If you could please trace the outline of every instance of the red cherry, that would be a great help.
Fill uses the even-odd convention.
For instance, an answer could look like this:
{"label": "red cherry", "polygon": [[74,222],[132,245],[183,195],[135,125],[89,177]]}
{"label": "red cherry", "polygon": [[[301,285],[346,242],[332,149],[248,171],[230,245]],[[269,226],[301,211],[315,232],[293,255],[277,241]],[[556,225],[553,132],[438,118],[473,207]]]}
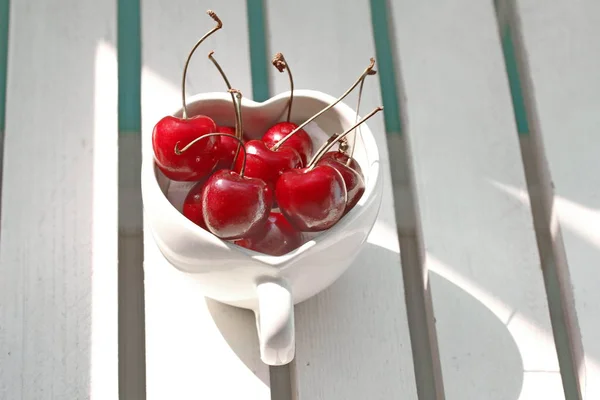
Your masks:
{"label": "red cherry", "polygon": [[220,141],[220,137],[210,137],[204,140],[199,140],[183,153],[176,155],[175,148],[177,144],[179,150],[197,138],[216,131],[216,124],[212,119],[206,116],[199,115],[184,119],[171,116],[164,117],[155,125],[152,136],[152,144],[157,165],[167,178],[177,181],[196,181],[208,175],[216,166],[218,159],[218,152]]}
{"label": "red cherry", "polygon": [[334,168],[328,165],[319,165],[312,168],[294,169],[284,172],[277,182],[275,193],[281,211],[291,224],[301,231],[316,232],[328,229],[338,222],[344,213],[347,201],[347,193],[342,175]]}
{"label": "red cherry", "polygon": [[[193,53],[204,40],[215,32],[222,28],[222,23],[218,16],[212,11],[208,9],[207,14],[217,23],[214,27],[198,40],[189,53],[184,64],[181,92],[182,102],[182,119],[171,116],[164,117],[155,125],[152,136],[152,143],[155,161],[158,167],[168,179],[179,181],[198,181],[213,171],[218,160],[218,149],[221,138],[213,136],[203,140],[196,139],[216,131],[216,124],[211,118],[201,115],[189,117],[187,112],[185,83],[188,66]],[[190,148],[185,147],[194,140]],[[178,148],[182,152],[175,152]]]}
{"label": "red cherry", "polygon": [[265,182],[259,179],[247,177],[230,170],[221,170],[213,174],[207,181],[202,192],[202,205],[204,221],[209,231],[222,239],[237,239],[253,235],[263,229],[272,205],[272,196]]}
{"label": "red cherry", "polygon": [[[342,175],[347,191],[347,202],[344,214],[352,209],[359,201],[365,190],[365,185],[363,177],[361,173],[341,162],[334,156],[329,156],[331,157],[321,159],[316,165],[328,165],[336,169]],[[352,166],[352,161],[357,165],[353,158],[350,163]]]}
{"label": "red cherry", "polygon": [[208,229],[204,220],[202,205],[202,192],[206,179],[204,179],[192,187],[188,193],[184,201],[182,211],[184,216],[207,231]]}
{"label": "red cherry", "polygon": [[[235,127],[229,126],[225,126],[217,125],[217,132],[220,133],[224,133],[229,134],[233,136],[235,136],[236,130],[235,132]],[[232,141],[237,145],[238,142],[234,140]],[[221,138],[224,139],[224,137]]]}
{"label": "red cherry", "polygon": [[[264,181],[274,189],[275,185],[281,174],[288,170],[301,167],[301,160],[299,155],[293,148],[281,148],[276,151],[270,150],[262,140],[251,140],[244,145],[247,154],[246,163],[245,176],[250,177],[258,178]],[[242,165],[242,158],[238,157],[234,170],[239,172]]]}
{"label": "red cherry", "polygon": [[[343,164],[348,166],[355,171],[359,173],[361,177],[364,177],[362,170],[359,164],[356,160],[345,153],[340,151],[331,151],[326,153],[321,159],[333,159]],[[348,163],[349,158],[350,162]]]}
{"label": "red cherry", "polygon": [[266,222],[265,226],[260,233],[248,238],[245,238],[234,241],[235,244],[255,251],[274,256],[281,256],[299,247],[302,243],[302,234],[289,223],[281,213],[271,212]]}
{"label": "red cherry", "polygon": [[234,159],[239,143],[235,138],[236,131],[234,127],[226,126],[217,126],[216,132],[221,133],[227,134],[232,136],[232,138],[225,136],[221,136],[220,141],[219,152],[217,169],[232,169]]}
{"label": "red cherry", "polygon": [[[304,130],[300,129],[292,135],[288,137],[298,126],[290,121],[292,110],[294,95],[294,83],[292,74],[289,66],[282,53],[276,53],[272,60],[273,66],[281,72],[287,71],[290,84],[290,95],[287,110],[287,118],[285,122],[280,122],[269,128],[262,138],[269,148],[276,150],[285,147],[291,148],[297,151],[301,158],[302,167],[306,166],[307,161],[312,155],[313,146],[311,138]],[[282,142],[285,137],[286,140]]]}
{"label": "red cherry", "polygon": [[[305,166],[312,155],[313,149],[313,143],[308,133],[301,128],[282,144],[280,148],[290,147],[298,152],[302,160],[302,165]],[[299,126],[297,124],[290,122],[279,122],[268,129],[261,139],[271,148],[295,129]]]}

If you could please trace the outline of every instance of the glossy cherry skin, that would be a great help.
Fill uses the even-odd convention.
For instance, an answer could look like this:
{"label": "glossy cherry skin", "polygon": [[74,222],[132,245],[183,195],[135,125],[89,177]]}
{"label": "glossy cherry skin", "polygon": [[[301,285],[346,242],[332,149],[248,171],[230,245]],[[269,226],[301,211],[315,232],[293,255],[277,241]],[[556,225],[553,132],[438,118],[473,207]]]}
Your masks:
{"label": "glossy cherry skin", "polygon": [[[250,140],[245,144],[246,154],[246,163],[245,176],[250,177],[258,178],[264,181],[274,189],[277,181],[282,173],[288,170],[301,167],[301,160],[299,155],[294,149],[282,147],[276,151],[271,150],[262,140]],[[234,171],[239,172],[243,161],[243,156],[237,158]]]}
{"label": "glossy cherry skin", "polygon": [[175,146],[181,149],[195,139],[203,135],[216,132],[216,124],[212,119],[206,116],[199,115],[185,119],[169,116],[163,118],[155,125],[152,136],[152,143],[155,161],[158,167],[168,179],[179,181],[197,181],[211,173],[217,164],[219,155],[220,136],[213,136],[197,142],[184,152],[180,154],[175,154]]}
{"label": "glossy cherry skin", "polygon": [[349,159],[351,160],[348,166],[357,172],[364,180],[364,176],[361,168],[359,164],[355,159],[340,151],[331,151],[324,154],[321,160],[330,158],[340,162],[346,165]]}
{"label": "glossy cherry skin", "polygon": [[263,229],[272,207],[272,193],[265,182],[256,178],[243,177],[231,170],[222,170],[216,172],[208,178],[202,191],[202,210],[205,223],[209,231],[220,238],[228,240],[251,236]]}
{"label": "glossy cherry skin", "polygon": [[[281,148],[290,147],[297,151],[301,158],[302,162],[302,166],[306,166],[307,162],[311,158],[313,149],[313,144],[311,139],[307,132],[301,129],[281,145]],[[290,122],[279,122],[268,129],[261,139],[271,148],[282,139],[299,126]]]}
{"label": "glossy cherry skin", "polygon": [[235,244],[255,251],[274,256],[281,256],[299,247],[302,243],[302,233],[294,228],[281,213],[271,212],[263,229],[257,234],[251,237],[241,239],[234,241]]}
{"label": "glossy cherry skin", "polygon": [[202,192],[205,183],[208,177],[199,182],[194,185],[187,194],[183,204],[183,210],[182,208],[183,215],[193,222],[201,227],[206,230],[208,229],[204,220],[202,204]]}
{"label": "glossy cherry skin", "polygon": [[308,168],[288,170],[282,174],[276,185],[275,193],[280,211],[296,229],[306,232],[316,232],[328,229],[335,225],[344,214],[347,201],[347,193],[342,175],[334,168],[328,165],[318,165],[311,170]]}
{"label": "glossy cherry skin", "polygon": [[[236,131],[234,127],[226,126],[217,126],[216,130],[218,133],[222,133],[227,134],[232,136],[232,138],[225,136],[221,136],[220,139],[219,153],[217,169],[232,169],[235,155],[239,142],[235,137]],[[243,149],[240,149],[240,155],[243,156]]]}
{"label": "glossy cherry skin", "polygon": [[365,183],[361,173],[358,172],[352,168],[332,157],[329,157],[318,161],[317,165],[328,165],[336,169],[342,175],[347,191],[347,202],[344,214],[350,211],[359,201],[365,190]]}

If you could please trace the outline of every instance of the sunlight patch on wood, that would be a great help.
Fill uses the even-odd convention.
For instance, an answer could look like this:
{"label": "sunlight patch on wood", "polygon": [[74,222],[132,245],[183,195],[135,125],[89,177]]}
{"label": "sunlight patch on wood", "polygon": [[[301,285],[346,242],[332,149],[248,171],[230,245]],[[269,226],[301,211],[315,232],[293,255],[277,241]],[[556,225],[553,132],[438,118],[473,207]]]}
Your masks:
{"label": "sunlight patch on wood", "polygon": [[[117,66],[116,49],[110,44],[102,41],[97,44],[95,62],[94,113],[93,175],[92,277],[91,354],[91,388],[90,393],[93,399],[106,399],[118,392],[117,386],[118,381],[105,373],[118,364],[118,336],[117,332],[118,288],[117,250],[118,242],[114,240],[101,240],[97,238],[112,238],[118,229],[118,189],[117,162],[118,152],[117,105],[115,100],[117,96]],[[106,335],[107,331],[112,331],[111,335]]]}

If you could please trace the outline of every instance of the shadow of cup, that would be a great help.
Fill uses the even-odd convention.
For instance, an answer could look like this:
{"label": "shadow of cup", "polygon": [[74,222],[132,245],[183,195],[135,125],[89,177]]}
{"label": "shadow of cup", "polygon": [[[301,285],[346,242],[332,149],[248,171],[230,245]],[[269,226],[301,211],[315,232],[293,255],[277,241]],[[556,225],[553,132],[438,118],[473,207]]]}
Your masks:
{"label": "shadow of cup", "polygon": [[516,343],[506,325],[482,303],[470,294],[435,272],[429,271],[430,280],[435,308],[436,325],[444,382],[444,386],[447,399],[475,400],[519,400],[524,378],[524,370],[522,358]]}
{"label": "shadow of cup", "polygon": [[[298,375],[312,382],[317,382],[319,371],[328,371],[327,385],[319,389],[325,398],[343,397],[350,398],[387,398],[402,390],[402,381],[397,378],[403,368],[412,368],[401,360],[389,359],[398,356],[400,347],[409,347],[408,337],[398,336],[406,317],[400,304],[405,299],[400,288],[396,287],[402,283],[399,255],[395,252],[368,242],[349,269],[329,288],[295,307],[299,325],[295,370]],[[507,327],[482,303],[464,290],[434,272],[430,272],[431,282],[436,291],[433,296],[444,300],[436,302],[435,310],[446,398],[465,400],[519,400],[524,378],[522,360],[517,346]],[[256,335],[251,312],[206,299],[212,317],[227,343],[250,370],[260,356],[255,347],[248,347],[248,335]],[[340,368],[339,361],[346,358],[350,353],[353,361]],[[372,382],[396,382],[387,386],[373,386]],[[413,361],[418,364],[420,355],[413,354]],[[386,362],[387,368],[381,368],[381,362]],[[396,291],[397,297],[389,296]],[[381,290],[373,291],[374,286]],[[334,346],[325,349],[321,346]]]}

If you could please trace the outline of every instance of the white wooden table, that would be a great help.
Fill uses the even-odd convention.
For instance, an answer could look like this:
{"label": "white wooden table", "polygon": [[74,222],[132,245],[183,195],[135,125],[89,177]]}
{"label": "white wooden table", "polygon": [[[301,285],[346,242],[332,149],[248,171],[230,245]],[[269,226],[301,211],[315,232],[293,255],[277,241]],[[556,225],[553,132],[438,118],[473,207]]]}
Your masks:
{"label": "white wooden table", "polygon": [[[0,156],[2,160],[0,254],[0,400],[91,399],[256,399],[337,400],[388,399],[509,400],[600,399],[600,127],[600,3],[596,0],[429,0],[283,1],[133,0],[0,0]],[[288,89],[287,80],[267,63],[274,52],[283,51],[294,72],[297,88],[312,88],[338,96],[375,55],[379,77],[366,84],[362,110],[384,104],[385,114],[370,121],[385,161],[385,196],[379,218],[364,250],[350,269],[331,288],[296,307],[296,360],[288,366],[269,369],[260,362],[252,314],[204,298],[192,280],[166,263],[143,224],[139,182],[140,148],[158,119],[179,106],[179,81],[184,59],[192,43],[213,24],[204,11],[215,9],[225,28],[209,39],[191,62],[187,93],[224,90],[222,81],[205,55],[212,49],[235,87],[258,102]]]}

